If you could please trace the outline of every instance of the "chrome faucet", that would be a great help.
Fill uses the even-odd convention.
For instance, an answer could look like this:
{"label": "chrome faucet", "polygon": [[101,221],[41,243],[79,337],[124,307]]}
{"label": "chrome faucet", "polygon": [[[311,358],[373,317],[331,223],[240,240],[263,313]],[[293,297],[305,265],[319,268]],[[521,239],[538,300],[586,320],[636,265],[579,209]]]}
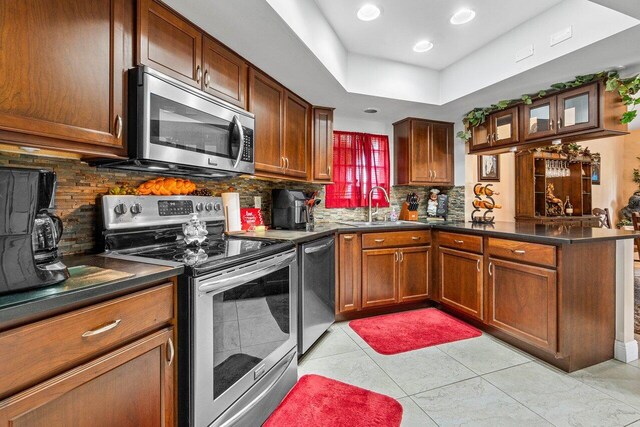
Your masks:
{"label": "chrome faucet", "polygon": [[372,195],[374,190],[378,189],[382,190],[383,193],[387,202],[390,202],[390,200],[387,192],[383,187],[379,186],[373,186],[370,190],[368,194],[368,202],[369,206],[368,217],[368,222],[371,223],[372,221],[373,216],[378,216],[379,214],[378,210],[379,210],[377,205],[376,204],[376,209],[373,213],[371,209],[372,201]]}

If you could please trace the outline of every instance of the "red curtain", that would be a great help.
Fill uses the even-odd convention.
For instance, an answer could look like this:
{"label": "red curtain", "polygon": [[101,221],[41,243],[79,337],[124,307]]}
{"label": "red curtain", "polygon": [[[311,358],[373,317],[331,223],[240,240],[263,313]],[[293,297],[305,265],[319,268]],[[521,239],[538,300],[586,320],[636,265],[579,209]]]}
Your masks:
{"label": "red curtain", "polygon": [[[368,206],[368,193],[372,186],[380,185],[389,193],[390,173],[389,144],[387,135],[378,135],[350,132],[335,131],[333,143],[334,147],[333,158],[333,184],[326,186],[326,199],[325,204],[327,208],[351,208]],[[372,205],[384,207],[390,206],[379,189],[372,194]]]}

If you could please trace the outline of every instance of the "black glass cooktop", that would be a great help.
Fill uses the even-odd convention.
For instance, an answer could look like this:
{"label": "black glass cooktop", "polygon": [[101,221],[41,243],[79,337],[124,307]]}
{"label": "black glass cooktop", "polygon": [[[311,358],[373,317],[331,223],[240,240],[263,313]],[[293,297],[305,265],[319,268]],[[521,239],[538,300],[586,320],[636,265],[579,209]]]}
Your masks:
{"label": "black glass cooktop", "polygon": [[217,270],[235,264],[261,258],[294,247],[293,243],[274,240],[252,240],[235,238],[227,239],[208,239],[199,245],[187,245],[183,242],[175,242],[171,244],[165,244],[152,247],[136,248],[113,252],[114,254],[138,257],[156,261],[185,264],[186,274],[197,275]]}

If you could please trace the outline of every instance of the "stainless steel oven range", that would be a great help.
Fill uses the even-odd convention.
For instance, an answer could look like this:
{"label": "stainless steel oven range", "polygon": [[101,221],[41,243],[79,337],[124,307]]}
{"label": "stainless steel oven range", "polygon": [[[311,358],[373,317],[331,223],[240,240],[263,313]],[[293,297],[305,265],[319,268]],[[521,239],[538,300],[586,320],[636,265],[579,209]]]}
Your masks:
{"label": "stainless steel oven range", "polygon": [[[183,426],[246,426],[261,425],[295,383],[297,379],[297,338],[298,264],[296,250],[291,242],[223,238],[223,217],[220,198],[191,196],[104,196],[103,207],[105,256],[166,265],[184,265],[185,273],[179,277],[178,298],[179,424]],[[208,239],[200,246],[184,246],[181,225],[195,213],[199,213],[200,220],[207,221]]]}

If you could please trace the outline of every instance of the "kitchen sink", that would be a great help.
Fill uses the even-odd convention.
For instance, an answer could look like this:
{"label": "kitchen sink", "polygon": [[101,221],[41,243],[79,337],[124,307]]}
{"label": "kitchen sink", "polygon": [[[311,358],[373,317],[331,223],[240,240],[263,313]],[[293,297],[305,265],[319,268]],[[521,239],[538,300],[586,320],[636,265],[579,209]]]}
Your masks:
{"label": "kitchen sink", "polygon": [[358,227],[392,227],[411,226],[415,226],[422,225],[421,223],[412,221],[376,221],[372,222],[362,221],[341,221],[338,223]]}

